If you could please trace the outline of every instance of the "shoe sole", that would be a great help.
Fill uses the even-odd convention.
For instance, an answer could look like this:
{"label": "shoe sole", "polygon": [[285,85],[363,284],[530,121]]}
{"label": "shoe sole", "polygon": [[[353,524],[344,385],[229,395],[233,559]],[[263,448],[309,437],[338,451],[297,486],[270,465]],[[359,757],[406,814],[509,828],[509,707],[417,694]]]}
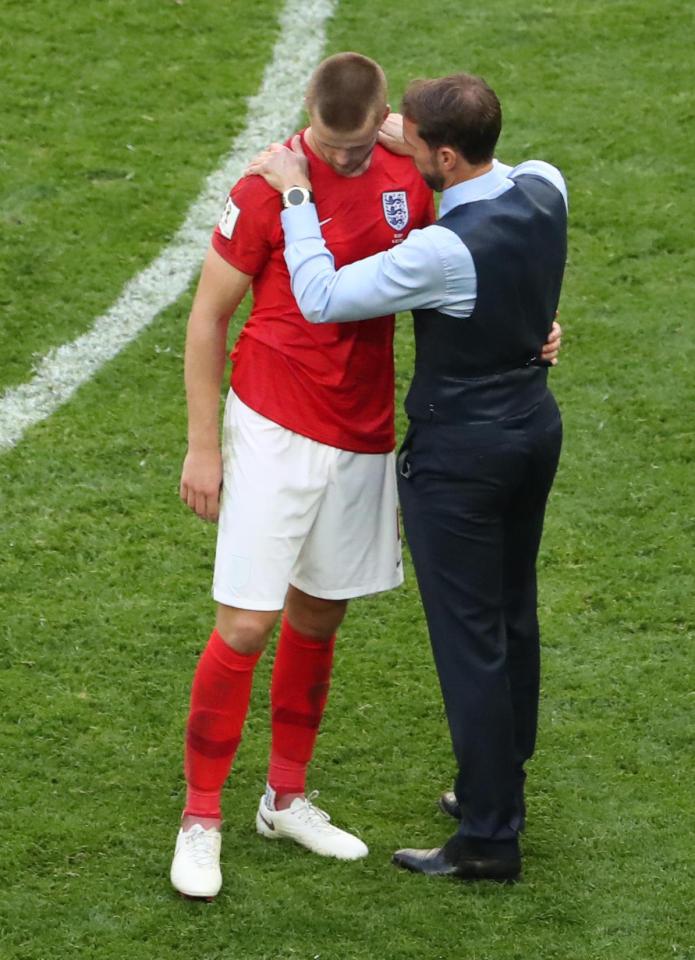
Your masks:
{"label": "shoe sole", "polygon": [[512,875],[499,871],[496,876],[494,871],[484,871],[479,873],[472,871],[468,874],[457,873],[453,871],[449,873],[429,873],[423,870],[418,870],[415,866],[392,857],[391,863],[398,868],[429,879],[434,878],[448,880],[453,880],[459,883],[472,883],[489,882],[504,885],[513,885],[521,881],[521,868]]}
{"label": "shoe sole", "polygon": [[181,899],[188,901],[193,901],[206,902],[211,903],[215,901],[217,895],[204,895],[206,896],[188,894],[178,890],[176,891]]}

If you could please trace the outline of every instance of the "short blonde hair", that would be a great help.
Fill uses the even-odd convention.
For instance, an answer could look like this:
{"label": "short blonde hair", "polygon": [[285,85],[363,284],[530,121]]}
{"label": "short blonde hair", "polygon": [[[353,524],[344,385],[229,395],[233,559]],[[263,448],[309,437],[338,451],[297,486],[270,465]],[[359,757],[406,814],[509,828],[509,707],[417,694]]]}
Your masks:
{"label": "short blonde hair", "polygon": [[320,63],[310,79],[306,95],[306,105],[309,112],[316,112],[320,120],[330,129],[345,132],[361,129],[373,115],[375,120],[384,113],[387,103],[387,86],[385,74],[379,64],[369,58],[355,52],[345,52],[331,56]]}

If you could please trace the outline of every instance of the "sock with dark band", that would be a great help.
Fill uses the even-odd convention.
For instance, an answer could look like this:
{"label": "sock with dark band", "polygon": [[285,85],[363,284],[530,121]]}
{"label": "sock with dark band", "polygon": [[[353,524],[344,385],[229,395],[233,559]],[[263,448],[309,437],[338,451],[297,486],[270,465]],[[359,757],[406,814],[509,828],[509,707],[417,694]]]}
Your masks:
{"label": "sock with dark band", "polygon": [[335,636],[327,640],[321,640],[306,636],[292,627],[284,616],[274,664],[271,689],[272,744],[268,780],[276,795],[304,793],[307,767],[310,762],[328,694],[332,666]]}
{"label": "sock with dark band", "polygon": [[220,634],[214,629],[200,659],[194,676],[186,735],[185,756],[185,773],[187,784],[185,815],[204,818],[221,818],[220,798],[223,785],[229,773],[241,736],[250,698],[254,669],[261,653],[248,655],[238,653],[225,643]]}

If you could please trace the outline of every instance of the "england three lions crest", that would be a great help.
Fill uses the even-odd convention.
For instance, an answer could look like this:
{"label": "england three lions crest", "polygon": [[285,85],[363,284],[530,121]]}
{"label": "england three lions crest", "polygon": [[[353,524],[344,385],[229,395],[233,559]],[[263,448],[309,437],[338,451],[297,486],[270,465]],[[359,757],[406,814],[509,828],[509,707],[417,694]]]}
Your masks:
{"label": "england three lions crest", "polygon": [[404,230],[409,220],[409,211],[406,191],[402,190],[400,191],[390,191],[382,193],[382,201],[385,218],[390,227],[399,232]]}

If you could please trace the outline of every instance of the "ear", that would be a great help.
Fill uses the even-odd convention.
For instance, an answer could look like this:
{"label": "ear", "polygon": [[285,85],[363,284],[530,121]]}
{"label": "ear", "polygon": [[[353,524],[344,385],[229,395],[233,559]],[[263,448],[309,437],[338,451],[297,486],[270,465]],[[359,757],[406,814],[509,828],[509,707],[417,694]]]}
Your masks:
{"label": "ear", "polygon": [[445,170],[450,170],[454,168],[458,161],[458,154],[453,148],[446,146],[438,148],[438,153],[440,161]]}
{"label": "ear", "polygon": [[391,112],[391,106],[387,102],[382,119],[382,123],[384,122]]}

